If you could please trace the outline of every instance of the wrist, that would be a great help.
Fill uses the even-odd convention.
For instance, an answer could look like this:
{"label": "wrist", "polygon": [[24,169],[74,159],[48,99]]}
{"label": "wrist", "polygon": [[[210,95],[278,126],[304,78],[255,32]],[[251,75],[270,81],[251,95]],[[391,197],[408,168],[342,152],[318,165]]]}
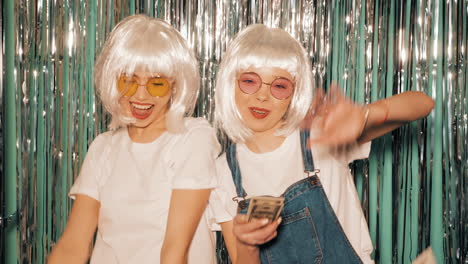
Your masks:
{"label": "wrist", "polygon": [[251,245],[243,243],[239,241],[237,243],[237,263],[248,264],[259,264],[260,262],[260,252],[258,247],[254,245]]}
{"label": "wrist", "polygon": [[238,240],[237,241],[237,248],[239,248],[243,250],[249,251],[250,253],[250,251],[255,252],[253,251],[258,251],[258,246],[245,243]]}
{"label": "wrist", "polygon": [[375,127],[383,125],[388,120],[389,116],[389,109],[387,105],[384,101],[380,101],[368,107],[372,107],[372,109],[369,114],[369,120],[368,125],[370,125],[373,127]]}
{"label": "wrist", "polygon": [[370,112],[370,107],[366,106],[363,106],[364,119],[364,123],[362,128],[361,131],[360,136],[362,136],[367,126]]}
{"label": "wrist", "polygon": [[389,114],[389,110],[387,104],[383,101],[381,101],[379,105],[381,110],[383,113],[383,118],[377,121],[376,125],[378,126],[382,125],[387,121]]}
{"label": "wrist", "polygon": [[237,248],[238,250],[248,254],[250,255],[254,254],[258,254],[259,253],[259,249],[258,246],[254,245],[247,244],[240,241],[237,241]]}

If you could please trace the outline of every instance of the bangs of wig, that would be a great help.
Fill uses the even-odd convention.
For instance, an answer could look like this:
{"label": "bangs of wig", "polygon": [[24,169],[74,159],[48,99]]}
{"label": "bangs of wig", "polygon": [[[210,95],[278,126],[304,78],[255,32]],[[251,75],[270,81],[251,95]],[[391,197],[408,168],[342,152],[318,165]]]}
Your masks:
{"label": "bangs of wig", "polygon": [[287,71],[294,77],[295,87],[294,94],[287,112],[284,117],[284,125],[277,131],[275,135],[288,135],[299,127],[300,122],[304,119],[312,100],[313,92],[312,76],[309,58],[301,44],[288,33],[282,29],[272,28],[259,24],[255,24],[248,27],[239,33],[228,47],[219,68],[216,85],[215,107],[215,124],[219,127],[235,142],[244,142],[252,136],[252,131],[243,123],[241,115],[236,106],[235,99],[236,75],[241,71],[249,68],[276,67]]}
{"label": "bangs of wig", "polygon": [[298,48],[295,42],[291,42],[291,36],[286,32],[276,29],[272,29],[268,31],[256,30],[258,34],[250,34],[246,36],[245,43],[239,43],[240,45],[247,48],[239,48],[237,52],[238,62],[237,70],[242,70],[251,67],[257,68],[266,67],[275,67],[284,69],[296,77],[298,64]]}
{"label": "bangs of wig", "polygon": [[161,20],[150,18],[144,15],[137,15],[128,17],[120,22],[111,33],[95,65],[95,83],[99,91],[102,102],[108,112],[113,116],[109,128],[114,129],[132,123],[136,119],[129,117],[125,117],[120,111],[119,101],[120,95],[116,88],[116,79],[123,74],[130,76],[136,71],[146,71],[164,77],[174,79],[175,83],[170,107],[167,113],[167,127],[170,132],[184,131],[182,120],[183,116],[192,114],[199,87],[199,79],[197,63],[195,57],[181,35],[167,23]]}
{"label": "bangs of wig", "polygon": [[[116,66],[116,71],[122,71],[117,73],[119,75],[125,73],[130,75],[137,70],[142,71],[146,71],[159,74],[166,77],[175,76],[176,66],[177,61],[173,59],[176,55],[174,52],[174,47],[170,44],[170,39],[166,33],[160,30],[164,29],[161,25],[148,23],[143,27],[129,33],[129,42],[123,42],[117,46],[115,55],[111,58],[110,63]],[[151,28],[152,27],[161,27],[161,29]]]}

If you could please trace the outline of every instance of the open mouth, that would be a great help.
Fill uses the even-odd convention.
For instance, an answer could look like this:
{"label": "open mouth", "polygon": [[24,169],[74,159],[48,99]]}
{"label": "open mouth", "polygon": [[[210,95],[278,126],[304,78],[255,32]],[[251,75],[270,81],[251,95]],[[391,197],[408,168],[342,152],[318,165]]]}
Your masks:
{"label": "open mouth", "polygon": [[154,104],[145,104],[133,102],[130,102],[131,106],[131,110],[133,117],[137,118],[135,119],[143,120],[150,116],[154,108]]}
{"label": "open mouth", "polygon": [[251,113],[254,117],[258,119],[262,119],[266,117],[267,117],[270,112],[270,110],[261,108],[253,107],[249,107],[249,109]]}

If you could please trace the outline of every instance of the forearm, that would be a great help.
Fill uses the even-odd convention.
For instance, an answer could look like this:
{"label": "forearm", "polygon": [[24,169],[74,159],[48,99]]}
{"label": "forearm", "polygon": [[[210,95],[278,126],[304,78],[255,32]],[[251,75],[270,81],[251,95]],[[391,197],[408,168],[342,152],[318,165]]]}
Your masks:
{"label": "forearm", "polygon": [[189,249],[196,230],[199,224],[201,218],[206,207],[207,202],[211,192],[211,189],[198,189],[194,190],[186,189],[175,189],[172,191],[167,222],[166,232],[161,252],[160,260],[162,264],[176,264],[187,263]]}
{"label": "forearm", "polygon": [[59,242],[54,248],[50,255],[48,256],[47,261],[48,264],[59,264],[63,263],[78,264],[82,264],[87,263],[88,258],[89,260],[90,252],[89,248],[81,248],[78,246],[68,246],[64,245]]}
{"label": "forearm", "polygon": [[259,249],[257,246],[253,246],[245,244],[241,242],[237,241],[237,259],[236,264],[260,264],[260,254]]}
{"label": "forearm", "polygon": [[408,91],[368,105],[367,108],[368,114],[366,123],[361,136],[359,139],[360,142],[365,142],[381,136],[409,122],[423,118],[428,115],[434,106],[434,101],[428,96],[421,92]]}
{"label": "forearm", "polygon": [[166,242],[165,241],[161,250],[161,254],[160,258],[161,264],[170,264],[174,263],[175,264],[185,264],[187,263],[188,255],[188,247],[182,248],[174,243]]}
{"label": "forearm", "polygon": [[237,240],[233,233],[233,221],[228,221],[220,224],[221,225],[222,233],[227,250],[232,263],[237,263],[237,244],[236,246]]}
{"label": "forearm", "polygon": [[61,237],[53,249],[47,260],[47,264],[64,263],[78,264],[86,263],[90,256],[94,234],[97,226],[100,204],[97,200],[85,195],[78,194],[74,203],[64,231]]}

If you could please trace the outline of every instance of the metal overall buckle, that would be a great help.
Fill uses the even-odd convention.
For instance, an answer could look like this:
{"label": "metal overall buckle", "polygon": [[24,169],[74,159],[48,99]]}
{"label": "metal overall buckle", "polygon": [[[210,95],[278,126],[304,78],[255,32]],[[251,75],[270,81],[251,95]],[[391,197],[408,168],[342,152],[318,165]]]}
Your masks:
{"label": "metal overall buckle", "polygon": [[320,169],[316,169],[312,171],[305,171],[303,172],[307,174],[307,178],[309,179],[311,184],[313,185],[317,185],[319,182],[318,177],[317,177],[320,172]]}

